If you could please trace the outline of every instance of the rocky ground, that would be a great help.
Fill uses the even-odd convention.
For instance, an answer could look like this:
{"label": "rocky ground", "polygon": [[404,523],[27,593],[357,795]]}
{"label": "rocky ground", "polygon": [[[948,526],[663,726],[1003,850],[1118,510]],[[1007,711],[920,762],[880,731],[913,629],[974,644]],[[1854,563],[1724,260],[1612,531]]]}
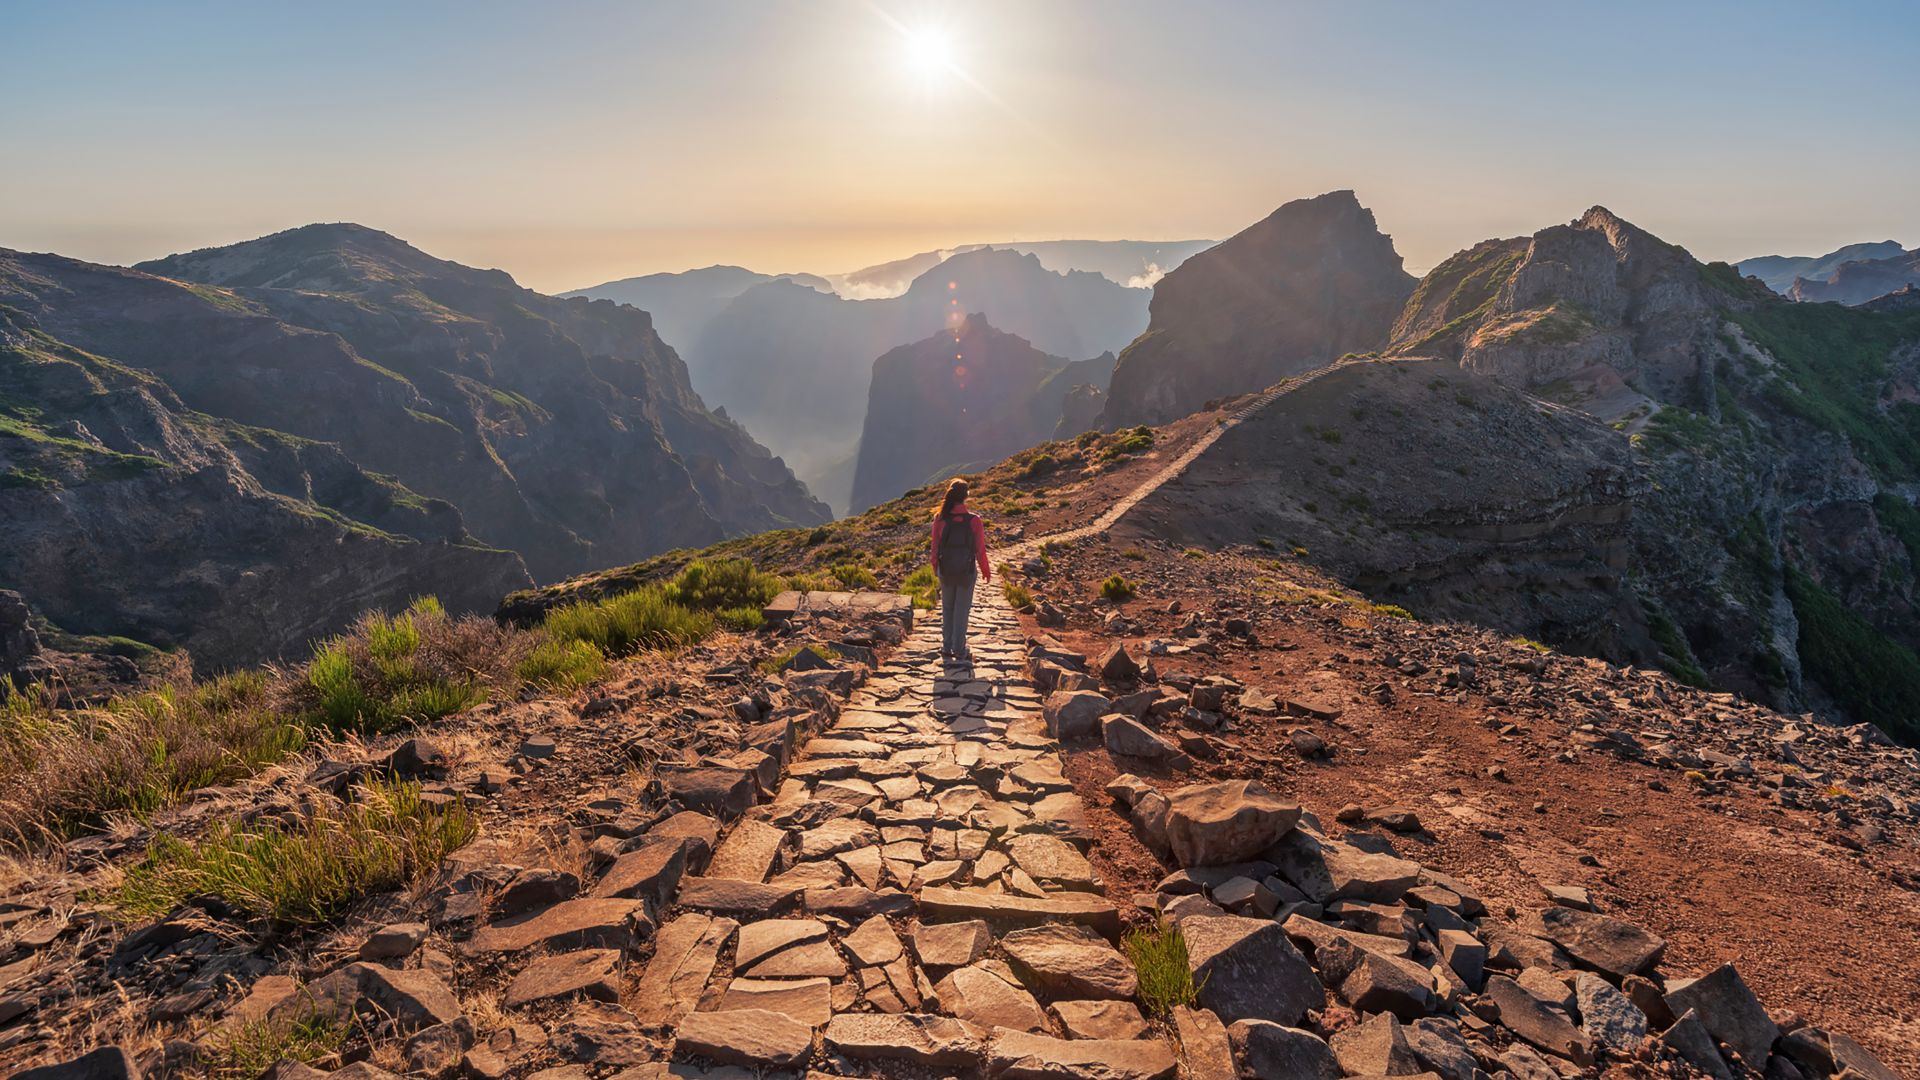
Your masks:
{"label": "rocky ground", "polygon": [[[1054,651],[1097,659],[1120,646],[1145,668],[1091,707],[1135,713],[1143,729],[1065,742],[1066,771],[1081,794],[1104,804],[1096,860],[1114,892],[1166,903],[1194,889],[1159,840],[1126,806],[1143,782],[1164,796],[1193,783],[1251,780],[1300,807],[1338,843],[1386,853],[1468,888],[1488,910],[1480,937],[1528,932],[1558,945],[1515,960],[1573,981],[1572,968],[1594,968],[1541,927],[1540,916],[1556,902],[1632,926],[1662,942],[1667,987],[1730,962],[1783,1027],[1825,1027],[1858,1039],[1898,1069],[1915,1070],[1913,1017],[1920,1014],[1920,854],[1920,760],[1868,727],[1834,728],[1683,686],[1662,674],[1566,656],[1464,626],[1421,623],[1371,606],[1318,576],[1300,560],[1253,550],[1219,553],[1174,549],[1131,532],[1125,522],[1112,533],[1053,548],[1024,582],[1041,600],[1023,622]],[[1360,931],[1408,919],[1406,937],[1439,947],[1434,923],[1409,893],[1398,913],[1359,909],[1333,921]],[[1134,598],[1116,605],[1099,598],[1100,582],[1118,573],[1135,585]],[[1486,999],[1466,997],[1467,1011],[1484,1017]],[[1115,738],[1148,756],[1114,752]]]}
{"label": "rocky ground", "polygon": [[1186,455],[1139,466],[1152,474],[1060,541],[995,552],[1039,598],[1017,617],[997,586],[978,593],[970,667],[942,664],[931,618],[904,635],[884,608],[855,617],[809,607],[785,626],[632,662],[588,693],[485,706],[410,739],[330,749],[330,758],[199,797],[151,826],[192,837],[224,817],[296,821],[383,774],[418,778],[428,799],[477,806],[478,835],[413,888],[364,900],[344,919],[305,929],[248,922],[205,897],[143,924],[110,903],[117,875],[152,839],[146,828],[70,843],[61,862],[16,864],[1,913],[0,1054],[31,1078],[232,1075],[578,1080],[709,1076],[1157,1078],[1430,1075],[1448,1080],[1614,1076],[1894,1077],[1915,1071],[1919,928],[1915,756],[1861,729],[1827,729],[1673,683],[1369,605],[1271,552],[1177,550],[1131,532],[1125,516],[1144,489],[1181,470]]}

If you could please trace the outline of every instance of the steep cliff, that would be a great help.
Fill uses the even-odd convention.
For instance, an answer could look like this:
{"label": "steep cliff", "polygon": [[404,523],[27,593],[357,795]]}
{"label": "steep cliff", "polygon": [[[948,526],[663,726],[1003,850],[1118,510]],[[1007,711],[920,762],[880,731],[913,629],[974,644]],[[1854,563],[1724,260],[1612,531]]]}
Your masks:
{"label": "steep cliff", "polygon": [[1148,329],[1120,354],[1106,406],[1105,423],[1109,428],[1167,421],[1197,410],[1210,399],[1260,388],[1348,353],[1380,348],[1415,283],[1387,238],[1351,191],[1338,191],[1285,204],[1265,219],[1212,248],[1191,257],[1154,285]]}
{"label": "steep cliff", "polygon": [[973,314],[927,339],[889,351],[874,361],[852,490],[853,509],[859,511],[939,478],[995,463],[1013,453],[1048,440],[1061,423],[1064,404],[1071,388],[1101,384],[1113,357],[1071,363],[1038,350],[1021,337],[995,329],[982,314]]}

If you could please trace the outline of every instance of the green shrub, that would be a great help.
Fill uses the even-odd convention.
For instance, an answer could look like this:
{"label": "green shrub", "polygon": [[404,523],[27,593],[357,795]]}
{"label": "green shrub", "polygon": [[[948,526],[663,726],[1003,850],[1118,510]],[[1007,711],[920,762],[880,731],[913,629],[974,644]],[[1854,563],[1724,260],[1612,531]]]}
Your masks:
{"label": "green shrub", "polygon": [[1004,581],[1002,587],[1003,595],[1009,605],[1017,609],[1022,608],[1033,602],[1033,595],[1030,590],[1011,581]]}
{"label": "green shrub", "polygon": [[711,613],[693,610],[669,597],[679,592],[677,584],[669,587],[647,586],[600,601],[572,603],[549,613],[545,625],[550,636],[559,641],[587,641],[608,657],[623,657],[644,649],[684,647],[704,639],[711,633],[715,622]]}
{"label": "green shrub", "polygon": [[1023,470],[1022,475],[1028,478],[1035,478],[1051,474],[1058,468],[1058,461],[1050,453],[1039,453],[1029,460]]}
{"label": "green shrub", "polygon": [[1103,581],[1099,593],[1106,599],[1114,603],[1121,603],[1132,599],[1136,594],[1136,585],[1120,575],[1115,574],[1109,577]]}
{"label": "green shrub", "polygon": [[915,607],[921,609],[933,609],[938,593],[938,584],[937,577],[931,567],[922,565],[902,580],[899,590],[903,594],[910,596]]}
{"label": "green shrub", "polygon": [[1131,547],[1120,552],[1123,558],[1133,561],[1145,561],[1148,557],[1142,549]]}
{"label": "green shrub", "polygon": [[853,563],[843,563],[832,568],[831,573],[843,588],[854,590],[877,587],[878,579],[871,570]]}
{"label": "green shrub", "polygon": [[685,607],[700,611],[749,606],[763,607],[788,586],[779,576],[757,571],[749,558],[697,560],[688,564],[669,586],[668,599]]}
{"label": "green shrub", "polygon": [[1153,927],[1130,932],[1122,938],[1122,949],[1134,966],[1138,981],[1138,996],[1148,1012],[1157,1017],[1167,1018],[1174,1008],[1190,1005],[1196,1000],[1199,988],[1193,981],[1187,948],[1182,934],[1177,926],[1161,917]]}
{"label": "green shrub", "polygon": [[549,638],[533,648],[517,667],[516,673],[523,682],[551,689],[571,689],[586,685],[604,677],[607,667],[606,659],[597,647],[589,642],[580,640],[561,640]]}
{"label": "green shrub", "polygon": [[304,695],[310,720],[337,734],[380,734],[409,724],[435,721],[486,700],[488,683],[505,681],[517,666],[521,647],[510,633],[481,618],[451,619],[434,597],[416,599],[405,612],[392,617],[375,611],[364,615],[349,632],[318,646],[306,672]]}
{"label": "green shrub", "polygon": [[734,631],[747,632],[759,629],[765,622],[762,608],[753,606],[719,609],[713,613],[716,623],[723,628]]}
{"label": "green shrub", "polygon": [[809,533],[805,541],[805,547],[815,547],[829,539],[833,534],[832,530],[826,526],[818,526]]}
{"label": "green shrub", "polygon": [[476,827],[463,802],[455,801],[440,809],[422,800],[418,784],[377,782],[359,790],[359,799],[342,809],[319,811],[296,828],[250,827],[232,821],[216,823],[201,840],[191,843],[162,832],[155,837],[143,859],[130,868],[112,899],[131,916],[150,919],[169,913],[190,897],[212,896],[239,912],[284,923],[313,924],[326,922],[363,897],[401,887],[437,868],[442,858],[471,840]]}

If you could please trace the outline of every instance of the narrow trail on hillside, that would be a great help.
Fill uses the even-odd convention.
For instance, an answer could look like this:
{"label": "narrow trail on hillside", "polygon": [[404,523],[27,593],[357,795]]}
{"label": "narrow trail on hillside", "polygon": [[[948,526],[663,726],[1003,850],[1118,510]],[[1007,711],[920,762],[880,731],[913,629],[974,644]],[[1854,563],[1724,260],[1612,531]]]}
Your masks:
{"label": "narrow trail on hillside", "polygon": [[1286,379],[1255,396],[1219,421],[1214,427],[1161,469],[1135,487],[1087,525],[1022,540],[993,551],[994,560],[1027,556],[1049,542],[1066,543],[1104,532],[1161,487],[1179,477],[1229,430],[1262,410],[1281,397],[1293,392],[1340,368],[1359,361],[1336,361],[1330,364]]}

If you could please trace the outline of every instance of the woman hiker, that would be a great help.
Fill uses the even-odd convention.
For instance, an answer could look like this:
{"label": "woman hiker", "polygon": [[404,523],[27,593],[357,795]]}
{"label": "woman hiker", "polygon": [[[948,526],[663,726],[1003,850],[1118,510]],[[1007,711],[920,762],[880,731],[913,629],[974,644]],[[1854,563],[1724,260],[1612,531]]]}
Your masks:
{"label": "woman hiker", "polygon": [[942,505],[932,523],[931,542],[932,567],[938,579],[943,630],[942,658],[962,663],[971,663],[971,656],[967,644],[967,627],[976,579],[976,566],[980,581],[991,582],[983,519],[967,510],[966,501],[970,487],[965,479],[955,478],[947,486]]}

